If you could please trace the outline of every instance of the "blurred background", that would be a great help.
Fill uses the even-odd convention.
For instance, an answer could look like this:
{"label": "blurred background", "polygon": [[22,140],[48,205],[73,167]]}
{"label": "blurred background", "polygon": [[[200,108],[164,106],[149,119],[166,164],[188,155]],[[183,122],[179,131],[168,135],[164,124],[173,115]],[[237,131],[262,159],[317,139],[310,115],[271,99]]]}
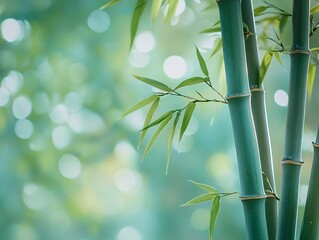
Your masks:
{"label": "blurred background", "polygon": [[[146,144],[152,135],[147,136],[140,150],[136,149],[147,107],[120,120],[120,115],[134,104],[152,93],[154,89],[133,79],[132,74],[150,77],[175,87],[182,79],[194,76],[202,76],[196,57],[194,44],[199,47],[208,64],[213,85],[225,96],[225,78],[220,53],[210,58],[218,36],[199,34],[219,19],[216,8],[205,9],[208,2],[200,0],[181,1],[171,24],[167,24],[162,12],[155,22],[151,21],[149,3],[143,17],[133,47],[129,52],[130,22],[135,1],[123,1],[103,11],[97,10],[107,1],[95,0],[66,1],[62,0],[5,0],[0,3],[0,187],[0,240],[61,240],[147,240],[208,239],[209,202],[189,207],[179,207],[185,202],[203,192],[187,180],[201,182],[215,187],[221,192],[239,191],[235,149],[227,106],[223,104],[203,104],[197,107],[181,144],[174,140],[171,163],[167,176],[165,172],[168,131],[162,134],[144,161],[140,161]],[[289,55],[282,55],[283,66],[274,61],[271,65],[265,79],[268,113],[274,156],[277,189],[280,193],[281,160],[283,153],[289,66]],[[220,213],[214,233],[215,239],[246,239],[242,207],[238,195],[222,198]],[[315,138],[318,121],[318,95],[312,94],[308,101],[303,151],[304,165],[301,185],[300,212],[303,212],[312,157],[312,142]],[[170,110],[174,105],[185,106],[186,100],[167,96],[160,104],[159,113]],[[289,46],[290,33],[289,26],[284,41]],[[291,6],[280,2],[285,10],[291,11]],[[312,93],[318,92],[319,88],[316,80]],[[205,88],[197,89],[207,94]]]}

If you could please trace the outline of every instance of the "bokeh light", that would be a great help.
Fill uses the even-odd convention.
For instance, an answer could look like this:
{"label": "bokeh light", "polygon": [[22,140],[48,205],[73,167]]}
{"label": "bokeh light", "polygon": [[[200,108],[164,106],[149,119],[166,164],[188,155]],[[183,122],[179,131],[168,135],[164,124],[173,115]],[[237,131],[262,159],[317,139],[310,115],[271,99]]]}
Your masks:
{"label": "bokeh light", "polygon": [[71,154],[64,154],[59,160],[59,165],[58,163],[59,170],[62,176],[66,177],[64,178],[74,179],[78,177],[80,175],[81,171],[81,163],[77,157]]}
{"label": "bokeh light", "polygon": [[21,24],[16,20],[12,18],[8,18],[10,19],[5,19],[1,24],[1,32],[4,39],[8,42],[10,42],[10,43],[18,40],[21,39],[22,35],[22,31]]}
{"label": "bokeh light", "polygon": [[24,96],[18,96],[13,102],[12,109],[14,116],[18,119],[22,119],[26,118],[31,114],[32,108],[32,103],[30,99],[28,97]]}
{"label": "bokeh light", "polygon": [[102,33],[106,31],[109,27],[110,23],[110,19],[109,15],[105,12],[100,10],[93,10],[95,11],[91,12],[88,18],[87,23],[90,28],[94,31],[98,33]]}
{"label": "bokeh light", "polygon": [[276,103],[280,106],[285,107],[288,105],[288,99],[289,101],[288,94],[283,90],[277,90],[274,95],[274,99]]}
{"label": "bokeh light", "polygon": [[180,56],[173,55],[165,59],[163,66],[164,71],[167,76],[173,79],[179,79],[183,77],[186,73],[187,69],[187,65],[185,59]]}

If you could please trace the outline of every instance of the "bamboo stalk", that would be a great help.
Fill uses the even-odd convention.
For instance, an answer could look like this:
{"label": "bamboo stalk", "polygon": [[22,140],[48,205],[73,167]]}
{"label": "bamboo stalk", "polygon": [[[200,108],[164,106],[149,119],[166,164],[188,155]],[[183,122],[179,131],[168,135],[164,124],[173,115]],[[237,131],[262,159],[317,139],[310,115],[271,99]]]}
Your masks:
{"label": "bamboo stalk", "polygon": [[313,144],[314,150],[313,162],[310,179],[307,198],[302,226],[301,231],[300,240],[315,240],[319,238],[319,208],[318,204],[319,200],[319,193],[318,189],[319,183],[319,172],[318,174],[319,166],[319,125],[316,140]]}
{"label": "bamboo stalk", "polygon": [[265,200],[266,196],[264,191],[263,186],[259,153],[256,135],[253,122],[250,101],[250,93],[246,68],[245,47],[244,43],[242,19],[241,8],[241,0],[219,0],[218,3],[220,15],[223,47],[226,74],[227,92],[227,97],[232,123],[237,155],[241,190],[241,199],[243,204],[245,216],[248,239],[268,239],[268,235],[265,214]]}
{"label": "bamboo stalk", "polygon": [[286,240],[295,239],[298,210],[298,203],[300,176],[302,162],[301,155],[302,136],[305,116],[306,88],[310,52],[309,54],[309,0],[293,0],[293,42],[290,54],[291,63],[290,70],[289,98],[287,120],[286,125],[285,150],[282,168],[282,189],[280,205],[277,238],[279,240]]}
{"label": "bamboo stalk", "polygon": [[[251,0],[242,0],[242,18],[244,23],[248,26],[249,32],[246,36],[245,44],[247,64],[249,83],[252,95],[251,100],[252,112],[257,136],[262,170],[267,177],[271,186],[269,186],[267,181],[264,181],[264,190],[270,190],[270,187],[275,191],[275,185],[273,165],[272,152],[270,142],[268,123],[266,112],[265,93],[262,85],[259,79],[259,65],[260,67],[258,52],[257,40],[255,30],[255,21],[253,11],[253,5]],[[276,233],[277,211],[277,199],[272,195],[267,195],[266,204],[266,216],[269,239],[275,239]]]}

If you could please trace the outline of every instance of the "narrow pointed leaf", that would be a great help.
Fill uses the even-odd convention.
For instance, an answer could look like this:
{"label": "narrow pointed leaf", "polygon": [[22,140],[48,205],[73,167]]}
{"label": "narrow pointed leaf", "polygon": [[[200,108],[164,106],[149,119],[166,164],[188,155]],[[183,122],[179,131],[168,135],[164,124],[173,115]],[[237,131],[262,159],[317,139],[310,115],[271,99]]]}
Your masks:
{"label": "narrow pointed leaf", "polygon": [[283,65],[280,54],[279,52],[273,52],[273,55],[280,64]]}
{"label": "narrow pointed leaf", "polygon": [[196,52],[198,61],[200,65],[200,67],[204,75],[208,77],[209,75],[207,68],[207,66],[204,60],[204,59],[201,54],[198,48],[196,46]]}
{"label": "narrow pointed leaf", "polygon": [[287,26],[288,18],[290,16],[285,15],[283,16],[282,16],[280,20],[279,27],[280,33],[283,33],[283,29],[284,31],[286,24]]}
{"label": "narrow pointed leaf", "polygon": [[307,87],[308,96],[310,99],[312,94],[314,81],[315,80],[316,70],[316,65],[314,64],[309,64],[308,76]]}
{"label": "narrow pointed leaf", "polygon": [[204,34],[208,34],[217,33],[221,32],[221,27],[219,26],[215,27],[214,27],[206,29],[200,32],[200,33]]}
{"label": "narrow pointed leaf", "polygon": [[143,158],[141,159],[145,159],[146,156],[154,143],[164,128],[170,120],[172,118],[172,114],[169,116],[161,123],[151,139],[146,147],[146,148],[143,154]]}
{"label": "narrow pointed leaf", "polygon": [[213,201],[210,211],[210,226],[209,230],[210,234],[210,240],[212,240],[212,236],[216,222],[218,214],[219,214],[220,206],[220,197],[218,196],[216,196]]}
{"label": "narrow pointed leaf", "polygon": [[259,78],[260,84],[263,82],[265,75],[271,62],[273,55],[273,53],[271,52],[266,52],[262,60],[259,72]]}
{"label": "narrow pointed leaf", "polygon": [[259,16],[260,15],[267,10],[268,7],[264,6],[261,6],[254,9],[254,16]]}
{"label": "narrow pointed leaf", "polygon": [[189,181],[197,186],[202,189],[210,193],[219,194],[219,192],[214,188],[208,185],[201,183],[200,183],[193,181],[189,180]]}
{"label": "narrow pointed leaf", "polygon": [[179,140],[180,142],[182,138],[185,132],[185,131],[187,128],[191,118],[196,105],[195,102],[190,102],[187,106],[185,110],[185,111],[183,119],[181,126],[179,138]]}
{"label": "narrow pointed leaf", "polygon": [[176,10],[179,0],[169,0],[168,4],[169,4],[167,15],[166,17],[167,21],[168,22],[170,23],[175,14]]}
{"label": "narrow pointed leaf", "polygon": [[222,47],[222,40],[220,39],[219,39],[214,42],[218,42],[214,45],[216,46],[214,50],[211,54],[210,57],[213,57]]}
{"label": "narrow pointed leaf", "polygon": [[141,17],[146,5],[147,0],[137,0],[137,1],[133,14],[131,22],[130,37],[130,48],[131,50],[136,34],[137,30]]}
{"label": "narrow pointed leaf", "polygon": [[100,10],[106,9],[107,8],[123,0],[113,0],[107,3],[101,7],[100,6]]}
{"label": "narrow pointed leaf", "polygon": [[173,123],[173,124],[168,140],[168,149],[166,165],[166,174],[167,174],[170,162],[171,154],[171,148],[175,132],[178,121],[180,116],[180,112],[178,112]]}
{"label": "narrow pointed leaf", "polygon": [[143,131],[147,129],[157,125],[169,117],[173,116],[171,115],[176,111],[174,110],[167,112],[158,118],[150,124],[142,129],[141,131]]}
{"label": "narrow pointed leaf", "polygon": [[153,0],[152,7],[151,15],[152,17],[152,21],[155,22],[156,17],[157,17],[161,7],[162,3],[163,0]]}
{"label": "narrow pointed leaf", "polygon": [[311,15],[312,14],[319,12],[319,5],[315,5],[317,6],[312,7],[310,11]]}
{"label": "narrow pointed leaf", "polygon": [[149,104],[154,101],[158,98],[160,98],[156,95],[152,95],[148,97],[139,102],[132,107],[124,113],[121,117],[124,117],[133,112]]}
{"label": "narrow pointed leaf", "polygon": [[185,207],[183,206],[188,206],[196,204],[207,201],[211,200],[216,197],[216,194],[212,193],[207,193],[200,195],[196,197],[181,205],[181,206]]}
{"label": "narrow pointed leaf", "polygon": [[176,90],[180,88],[192,85],[203,83],[207,81],[205,78],[199,77],[193,77],[188,79],[187,79],[183,81],[179,84],[178,84],[174,90]]}
{"label": "narrow pointed leaf", "polygon": [[[158,97],[153,103],[148,112],[146,116],[143,128],[147,127],[150,123],[158,107],[160,98]],[[143,140],[147,132],[147,129],[146,129],[142,131],[141,134],[138,145],[138,149]]]}
{"label": "narrow pointed leaf", "polygon": [[141,81],[147,84],[157,88],[161,90],[166,91],[168,92],[172,90],[172,89],[168,87],[168,86],[161,82],[148,78],[135,75],[133,75],[136,79]]}

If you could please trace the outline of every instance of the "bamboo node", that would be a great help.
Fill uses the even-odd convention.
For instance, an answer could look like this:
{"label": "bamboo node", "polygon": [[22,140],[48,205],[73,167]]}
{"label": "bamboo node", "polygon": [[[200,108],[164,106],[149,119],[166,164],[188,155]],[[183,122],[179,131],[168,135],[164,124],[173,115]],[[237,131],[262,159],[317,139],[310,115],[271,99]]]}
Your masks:
{"label": "bamboo node", "polygon": [[305,163],[303,161],[299,162],[300,161],[287,160],[285,159],[280,163],[284,164],[288,164],[293,165],[301,166]]}
{"label": "bamboo node", "polygon": [[238,98],[245,97],[247,97],[251,95],[250,93],[244,93],[240,94],[236,94],[228,96],[226,96],[225,100],[226,98],[226,100]]}
{"label": "bamboo node", "polygon": [[312,143],[314,148],[318,148],[319,147],[319,143],[316,143],[314,142]]}
{"label": "bamboo node", "polygon": [[309,50],[297,49],[292,49],[290,52],[290,54],[302,54],[311,55],[311,52]]}
{"label": "bamboo node", "polygon": [[255,200],[267,198],[267,195],[250,195],[246,196],[240,196],[239,198],[243,201],[251,200]]}
{"label": "bamboo node", "polygon": [[261,88],[253,87],[255,88],[251,88],[250,91],[253,92],[263,92],[265,91]]}

